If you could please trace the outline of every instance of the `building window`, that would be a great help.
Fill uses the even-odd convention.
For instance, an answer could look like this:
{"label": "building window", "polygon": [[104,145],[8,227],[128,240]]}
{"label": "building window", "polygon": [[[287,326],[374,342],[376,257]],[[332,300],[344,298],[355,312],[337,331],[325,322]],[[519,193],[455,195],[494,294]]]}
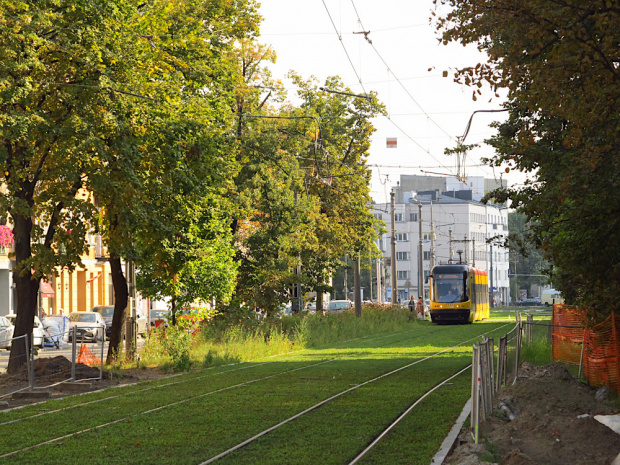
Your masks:
{"label": "building window", "polygon": [[396,240],[400,242],[404,242],[409,241],[408,237],[408,233],[397,233],[396,236]]}
{"label": "building window", "polygon": [[399,280],[404,280],[409,279],[409,272],[408,270],[406,271],[399,271],[397,272],[397,276]]}
{"label": "building window", "polygon": [[430,251],[423,251],[423,260],[430,260],[431,256],[431,255]]}
{"label": "building window", "polygon": [[396,259],[399,261],[408,261],[409,259],[409,252],[397,252],[396,255]]}
{"label": "building window", "polygon": [[403,217],[403,213],[395,213],[395,222],[402,222],[404,221]]}
{"label": "building window", "polygon": [[382,214],[380,213],[374,213],[373,216],[378,220],[382,220]]}
{"label": "building window", "polygon": [[410,213],[409,221],[412,222],[417,222],[418,220],[418,214],[416,213]]}

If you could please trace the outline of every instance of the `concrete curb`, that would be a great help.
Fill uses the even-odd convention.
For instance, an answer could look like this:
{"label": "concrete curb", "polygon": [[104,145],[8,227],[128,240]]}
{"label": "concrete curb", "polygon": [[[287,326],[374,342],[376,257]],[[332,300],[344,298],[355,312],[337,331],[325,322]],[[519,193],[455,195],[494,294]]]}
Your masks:
{"label": "concrete curb", "polygon": [[460,415],[457,419],[450,432],[441,445],[439,450],[434,457],[431,463],[433,465],[439,465],[443,464],[446,458],[453,448],[464,423],[471,411],[471,406],[472,400],[470,398],[465,405]]}

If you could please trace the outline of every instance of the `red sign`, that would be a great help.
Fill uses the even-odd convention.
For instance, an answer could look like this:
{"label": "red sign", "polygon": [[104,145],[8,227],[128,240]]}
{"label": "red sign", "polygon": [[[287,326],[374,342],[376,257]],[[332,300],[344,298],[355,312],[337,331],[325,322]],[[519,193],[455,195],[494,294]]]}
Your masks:
{"label": "red sign", "polygon": [[386,147],[389,148],[397,148],[397,138],[386,138]]}

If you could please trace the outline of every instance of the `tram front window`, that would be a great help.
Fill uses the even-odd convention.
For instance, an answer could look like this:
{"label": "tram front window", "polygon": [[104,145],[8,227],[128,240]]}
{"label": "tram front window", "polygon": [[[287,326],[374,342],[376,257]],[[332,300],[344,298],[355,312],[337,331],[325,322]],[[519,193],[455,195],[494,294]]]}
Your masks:
{"label": "tram front window", "polygon": [[435,301],[443,303],[463,302],[468,300],[466,293],[465,278],[462,274],[439,274],[434,277],[434,289]]}

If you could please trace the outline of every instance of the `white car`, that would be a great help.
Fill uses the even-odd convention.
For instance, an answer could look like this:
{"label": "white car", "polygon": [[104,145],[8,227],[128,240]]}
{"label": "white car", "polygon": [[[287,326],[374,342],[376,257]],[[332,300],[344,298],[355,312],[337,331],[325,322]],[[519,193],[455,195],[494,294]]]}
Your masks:
{"label": "white car", "polygon": [[95,342],[104,340],[105,336],[105,323],[101,314],[97,312],[79,311],[77,312],[69,313],[70,327],[69,340],[72,340],[73,327],[76,327],[76,339],[78,342],[87,341]]}
{"label": "white car", "polygon": [[0,317],[0,348],[10,349],[14,330],[13,324],[5,317]]}
{"label": "white car", "polygon": [[354,306],[350,300],[333,300],[329,302],[326,312],[329,313],[339,313],[344,312],[352,308]]}
{"label": "white car", "polygon": [[[35,315],[33,325],[33,345],[42,348],[44,345],[44,328],[42,323],[39,317]],[[6,317],[14,327],[17,315],[13,314],[11,315],[7,315]]]}

